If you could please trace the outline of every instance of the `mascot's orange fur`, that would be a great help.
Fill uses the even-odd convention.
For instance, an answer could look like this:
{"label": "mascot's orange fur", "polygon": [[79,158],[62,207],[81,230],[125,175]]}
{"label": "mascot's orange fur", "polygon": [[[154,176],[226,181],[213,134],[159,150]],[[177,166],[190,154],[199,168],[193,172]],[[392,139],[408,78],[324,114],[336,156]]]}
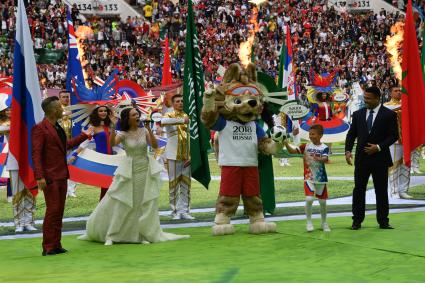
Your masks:
{"label": "mascot's orange fur", "polygon": [[[225,73],[222,83],[214,89],[208,88],[204,95],[204,104],[201,116],[202,122],[210,129],[214,128],[219,118],[245,125],[258,119],[263,109],[263,87],[257,83],[255,66],[251,64],[244,69],[237,64],[232,64]],[[223,189],[221,184],[220,193],[216,205],[216,211],[215,224],[213,227],[213,235],[219,235],[234,234],[234,229],[230,222],[230,218],[236,211],[240,200],[240,196],[230,196],[223,193]],[[264,221],[263,208],[258,188],[258,194],[253,196],[248,196],[241,193],[244,205],[245,213],[250,217],[250,223],[249,232],[255,234],[260,234],[273,232],[277,231],[275,223]],[[249,152],[252,156],[257,156],[258,151],[267,154],[273,154],[283,146],[275,142],[269,138],[265,137],[260,137],[253,142],[258,143],[258,147],[252,147],[252,143],[248,144]],[[223,165],[222,168],[222,179],[226,178],[223,174]],[[224,146],[220,143],[220,149]]]}

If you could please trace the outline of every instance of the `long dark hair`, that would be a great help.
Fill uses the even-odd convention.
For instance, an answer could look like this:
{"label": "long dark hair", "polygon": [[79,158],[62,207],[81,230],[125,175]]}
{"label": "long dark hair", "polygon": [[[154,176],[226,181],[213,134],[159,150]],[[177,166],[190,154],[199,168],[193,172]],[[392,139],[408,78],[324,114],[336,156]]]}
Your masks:
{"label": "long dark hair", "polygon": [[9,120],[9,117],[7,117],[6,112],[8,109],[3,109],[5,110],[0,111],[0,121],[3,122]]}
{"label": "long dark hair", "polygon": [[135,109],[139,114],[140,117],[141,113],[139,109],[135,108],[126,108],[122,110],[120,116],[120,121],[121,131],[128,131],[130,128],[129,121],[131,109]]}
{"label": "long dark hair", "polygon": [[[317,100],[320,102],[330,102],[327,100],[330,100],[330,94],[325,92],[318,92],[316,96]],[[326,99],[324,100],[323,101],[322,94],[326,94]]]}
{"label": "long dark hair", "polygon": [[102,120],[100,118],[98,114],[98,110],[102,107],[105,107],[107,110],[107,116],[104,121],[104,125],[109,127],[111,123],[110,116],[112,112],[111,111],[107,106],[99,106],[91,113],[89,118],[90,122],[91,125],[95,127],[100,126]]}

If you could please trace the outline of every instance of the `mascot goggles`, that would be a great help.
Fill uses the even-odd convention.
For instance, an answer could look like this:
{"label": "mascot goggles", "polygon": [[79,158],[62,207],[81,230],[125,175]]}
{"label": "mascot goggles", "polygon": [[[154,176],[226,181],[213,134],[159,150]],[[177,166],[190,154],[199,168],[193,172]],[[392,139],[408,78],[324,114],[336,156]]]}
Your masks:
{"label": "mascot goggles", "polygon": [[255,96],[260,96],[260,92],[259,89],[254,86],[250,86],[240,85],[231,89],[226,92],[229,95],[236,96],[240,96],[248,94],[248,95]]}

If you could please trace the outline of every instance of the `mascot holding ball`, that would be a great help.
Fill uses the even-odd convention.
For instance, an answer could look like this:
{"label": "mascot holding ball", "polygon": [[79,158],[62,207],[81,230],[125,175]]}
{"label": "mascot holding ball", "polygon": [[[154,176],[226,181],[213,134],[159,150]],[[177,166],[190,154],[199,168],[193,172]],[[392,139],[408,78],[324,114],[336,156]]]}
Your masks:
{"label": "mascot holding ball", "polygon": [[206,127],[219,132],[219,142],[218,163],[221,168],[221,179],[219,196],[216,205],[215,224],[212,229],[213,235],[225,235],[234,233],[234,228],[230,223],[230,219],[235,213],[242,196],[245,212],[250,218],[249,232],[253,234],[271,233],[276,231],[276,224],[271,222],[265,222],[262,202],[260,197],[258,163],[258,152],[269,155],[274,154],[281,149],[286,132],[284,128],[276,128],[273,135],[277,142],[267,137],[264,131],[256,121],[260,116],[263,106],[263,93],[257,83],[255,66],[251,64],[244,68],[237,64],[232,64],[225,73],[222,83],[214,89],[208,88],[204,95],[204,103],[201,118]]}

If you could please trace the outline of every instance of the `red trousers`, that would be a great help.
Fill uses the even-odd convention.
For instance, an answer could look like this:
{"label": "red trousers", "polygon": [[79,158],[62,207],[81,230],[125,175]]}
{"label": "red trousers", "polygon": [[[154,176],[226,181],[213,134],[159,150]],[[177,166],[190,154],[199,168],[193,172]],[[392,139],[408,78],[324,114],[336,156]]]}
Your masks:
{"label": "red trousers", "polygon": [[256,196],[260,196],[260,189],[259,174],[258,167],[251,167],[229,166],[221,166],[221,172],[220,195],[223,196],[239,197],[241,195],[249,197]]}
{"label": "red trousers", "polygon": [[50,251],[58,248],[62,248],[61,243],[61,238],[62,220],[64,212],[65,203],[67,191],[67,179],[62,180],[48,182],[47,187],[43,192],[44,194],[46,205],[46,210],[43,225],[43,244],[42,242],[43,251]]}

